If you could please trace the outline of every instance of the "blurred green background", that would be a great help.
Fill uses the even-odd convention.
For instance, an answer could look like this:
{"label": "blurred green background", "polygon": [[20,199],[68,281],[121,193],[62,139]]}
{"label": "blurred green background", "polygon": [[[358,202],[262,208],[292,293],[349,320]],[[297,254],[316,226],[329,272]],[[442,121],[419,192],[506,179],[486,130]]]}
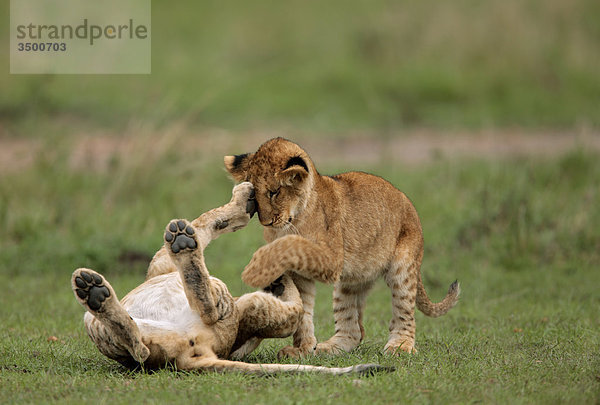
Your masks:
{"label": "blurred green background", "polygon": [[[450,2],[418,1],[260,1],[253,2],[189,1],[167,2],[155,0],[152,5],[152,75],[28,76],[8,75],[8,60],[1,60],[6,70],[0,77],[0,119],[10,133],[33,135],[31,127],[20,125],[32,120],[82,120],[97,126],[119,129],[135,118],[160,125],[183,118],[191,125],[243,130],[250,128],[298,128],[308,131],[341,131],[361,129],[391,130],[422,126],[440,128],[539,127],[568,128],[600,125],[600,3],[596,0],[458,0]],[[2,29],[1,58],[8,58],[8,31]],[[8,15],[8,1],[0,6],[5,20]]]}

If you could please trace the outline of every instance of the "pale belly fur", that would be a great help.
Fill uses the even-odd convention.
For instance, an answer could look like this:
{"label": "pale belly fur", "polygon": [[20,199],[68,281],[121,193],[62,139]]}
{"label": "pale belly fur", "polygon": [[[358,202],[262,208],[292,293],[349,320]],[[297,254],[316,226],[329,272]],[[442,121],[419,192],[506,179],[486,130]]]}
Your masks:
{"label": "pale belly fur", "polygon": [[121,302],[123,306],[137,324],[143,334],[160,332],[174,332],[179,334],[186,335],[193,330],[204,327],[204,323],[199,315],[191,309],[184,291],[179,271],[154,277],[139,286],[124,297]]}

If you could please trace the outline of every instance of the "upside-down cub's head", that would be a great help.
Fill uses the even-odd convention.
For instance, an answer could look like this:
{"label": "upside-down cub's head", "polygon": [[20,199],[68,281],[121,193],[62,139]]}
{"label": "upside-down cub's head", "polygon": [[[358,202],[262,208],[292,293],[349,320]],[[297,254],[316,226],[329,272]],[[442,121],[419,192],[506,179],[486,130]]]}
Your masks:
{"label": "upside-down cub's head", "polygon": [[260,223],[264,226],[283,227],[290,223],[302,213],[308,201],[308,195],[314,183],[314,167],[306,152],[294,143],[282,138],[274,138],[261,145],[255,153],[224,157],[225,166],[236,182],[249,181],[255,186],[256,199]]}

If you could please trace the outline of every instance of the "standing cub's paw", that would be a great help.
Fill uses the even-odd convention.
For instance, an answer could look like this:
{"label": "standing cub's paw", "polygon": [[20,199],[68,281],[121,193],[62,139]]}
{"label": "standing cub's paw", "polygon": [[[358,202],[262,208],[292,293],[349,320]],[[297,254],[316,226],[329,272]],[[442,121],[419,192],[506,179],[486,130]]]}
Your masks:
{"label": "standing cub's paw", "polygon": [[105,300],[111,296],[111,292],[102,276],[94,271],[86,269],[78,269],[73,273],[72,280],[72,284],[73,290],[78,301],[89,310],[95,312],[103,312],[105,309]]}
{"label": "standing cub's paw", "polygon": [[416,348],[414,348],[414,341],[405,340],[401,341],[396,341],[387,343],[384,348],[384,352],[391,355],[398,355],[404,352],[411,354],[415,354],[418,352]]}
{"label": "standing cub's paw", "polygon": [[326,342],[319,343],[317,344],[315,352],[318,354],[322,354],[335,355],[340,354],[346,352],[341,348],[339,347],[335,344],[331,342],[326,341]]}
{"label": "standing cub's paw", "polygon": [[309,355],[315,355],[315,346],[306,346],[306,345],[302,347],[285,346],[278,352],[277,357],[280,360],[286,358],[298,359],[303,358]]}
{"label": "standing cub's paw", "polygon": [[164,235],[164,239],[167,246],[174,254],[187,250],[195,250],[198,246],[195,236],[195,231],[192,225],[186,220],[178,219],[180,220],[173,220],[167,225],[165,234]]}

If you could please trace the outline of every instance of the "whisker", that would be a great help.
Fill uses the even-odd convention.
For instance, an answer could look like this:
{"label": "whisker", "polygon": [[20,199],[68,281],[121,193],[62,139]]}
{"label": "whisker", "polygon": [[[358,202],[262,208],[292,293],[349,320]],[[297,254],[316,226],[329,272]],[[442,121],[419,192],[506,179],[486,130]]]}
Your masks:
{"label": "whisker", "polygon": [[292,230],[294,234],[299,235],[300,233],[296,226],[290,221],[285,221],[284,224],[284,228],[286,232],[290,232],[288,231]]}

